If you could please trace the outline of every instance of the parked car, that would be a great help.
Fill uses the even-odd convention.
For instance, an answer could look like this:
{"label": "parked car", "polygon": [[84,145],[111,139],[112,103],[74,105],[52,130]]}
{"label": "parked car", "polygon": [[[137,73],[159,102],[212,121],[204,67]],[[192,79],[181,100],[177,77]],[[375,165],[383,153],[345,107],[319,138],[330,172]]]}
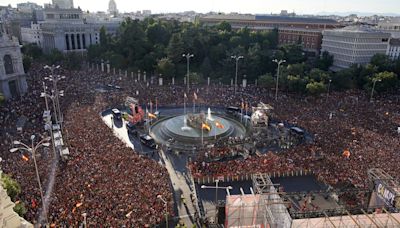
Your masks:
{"label": "parked car", "polygon": [[118,120],[122,120],[122,116],[121,112],[117,109],[112,109],[112,112],[114,119]]}
{"label": "parked car", "polygon": [[146,134],[142,134],[144,135],[140,135],[140,139],[141,143],[151,148],[156,149],[156,144],[153,138],[150,136]]}
{"label": "parked car", "polygon": [[126,126],[128,134],[131,135],[137,136],[138,135],[138,131],[136,126],[130,122],[126,123]]}

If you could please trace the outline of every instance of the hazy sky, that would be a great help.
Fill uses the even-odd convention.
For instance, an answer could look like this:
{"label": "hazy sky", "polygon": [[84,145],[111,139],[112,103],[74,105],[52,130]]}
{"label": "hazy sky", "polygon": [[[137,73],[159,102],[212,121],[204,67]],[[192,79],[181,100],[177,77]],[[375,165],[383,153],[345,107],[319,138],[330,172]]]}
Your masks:
{"label": "hazy sky", "polygon": [[[150,9],[153,13],[166,12],[179,12],[193,10],[199,12],[207,12],[211,11],[220,12],[259,13],[279,13],[281,9],[285,9],[291,12],[294,11],[299,14],[303,14],[323,12],[367,12],[380,14],[391,13],[398,13],[400,9],[400,0],[277,0],[197,0],[193,1],[189,0],[115,0],[117,4],[117,8],[122,12],[129,12],[146,9]],[[83,10],[98,11],[107,11],[109,0],[74,0],[74,6],[80,6]],[[27,0],[0,0],[0,5],[6,5],[10,4],[14,6],[18,3],[29,1]],[[52,2],[51,0],[29,0],[40,4]]]}

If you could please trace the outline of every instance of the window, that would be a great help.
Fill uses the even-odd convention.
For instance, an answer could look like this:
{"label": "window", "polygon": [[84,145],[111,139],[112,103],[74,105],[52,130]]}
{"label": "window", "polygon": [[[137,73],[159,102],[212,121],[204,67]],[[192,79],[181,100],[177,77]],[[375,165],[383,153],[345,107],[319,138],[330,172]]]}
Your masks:
{"label": "window", "polygon": [[11,56],[9,55],[5,55],[3,59],[4,65],[5,70],[6,74],[10,74],[14,73],[14,70]]}

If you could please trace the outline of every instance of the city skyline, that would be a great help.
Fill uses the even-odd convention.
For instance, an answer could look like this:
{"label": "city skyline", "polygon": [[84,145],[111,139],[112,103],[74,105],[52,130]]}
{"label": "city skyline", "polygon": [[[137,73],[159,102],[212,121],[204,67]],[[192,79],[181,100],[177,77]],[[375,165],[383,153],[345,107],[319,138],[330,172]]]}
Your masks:
{"label": "city skyline", "polygon": [[[263,14],[278,13],[282,10],[286,10],[289,12],[294,12],[298,14],[333,14],[344,15],[352,13],[387,15],[392,15],[397,13],[395,9],[400,9],[400,2],[396,0],[364,0],[361,5],[359,0],[342,0],[332,1],[324,0],[320,1],[312,0],[304,0],[300,2],[296,0],[281,0],[278,5],[271,0],[249,0],[244,3],[237,0],[232,1],[224,0],[217,1],[207,0],[192,2],[177,0],[164,1],[154,0],[139,2],[116,0],[117,6],[120,12],[133,12],[141,10],[150,10],[154,13],[170,13],[188,11],[195,11],[200,13],[215,12],[221,12],[228,13],[233,12],[242,13]],[[83,10],[88,10],[92,12],[101,11],[107,11],[109,0],[97,0],[95,5],[92,0],[82,0],[80,1],[74,0],[74,6],[79,7]],[[0,5],[6,5],[10,4],[15,8],[17,3],[27,2],[27,0],[0,0]],[[34,0],[29,2],[34,2],[40,5],[51,2],[51,0]]]}

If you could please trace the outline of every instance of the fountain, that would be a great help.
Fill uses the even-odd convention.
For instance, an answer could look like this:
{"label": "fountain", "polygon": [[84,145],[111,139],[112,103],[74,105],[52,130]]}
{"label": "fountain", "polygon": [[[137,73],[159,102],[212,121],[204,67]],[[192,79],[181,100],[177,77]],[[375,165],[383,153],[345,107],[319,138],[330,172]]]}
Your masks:
{"label": "fountain", "polygon": [[192,129],[192,128],[187,125],[187,116],[185,115],[183,119],[184,124],[182,128],[181,126],[181,130],[184,131],[188,131]]}
{"label": "fountain", "polygon": [[211,110],[209,107],[208,109],[207,113],[208,111],[207,119],[211,121],[215,121],[214,120],[211,116]]}

